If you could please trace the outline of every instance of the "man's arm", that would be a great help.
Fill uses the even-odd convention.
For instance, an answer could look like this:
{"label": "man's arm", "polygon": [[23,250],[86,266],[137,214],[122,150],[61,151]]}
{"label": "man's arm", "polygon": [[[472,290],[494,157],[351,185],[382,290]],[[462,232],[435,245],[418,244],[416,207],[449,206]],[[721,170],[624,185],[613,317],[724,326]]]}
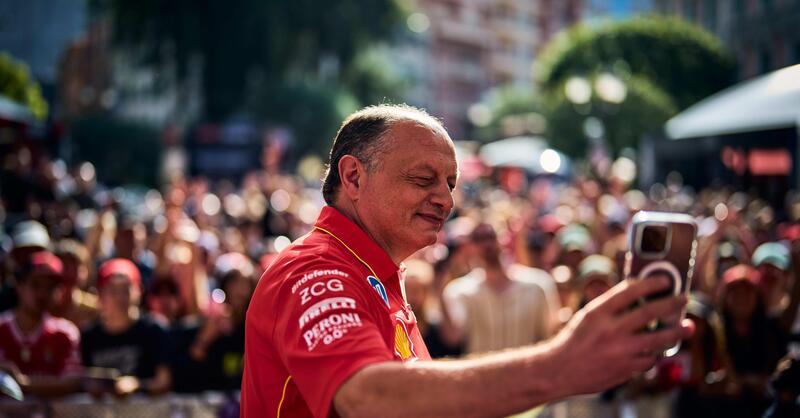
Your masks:
{"label": "man's arm", "polygon": [[633,374],[647,370],[654,365],[659,352],[692,333],[689,326],[670,328],[651,333],[640,333],[641,328],[653,319],[674,315],[685,303],[685,297],[660,299],[633,310],[628,308],[644,296],[668,288],[667,280],[643,280],[622,283],[591,303],[576,315],[554,339],[540,345],[491,354],[478,358],[456,361],[439,361],[408,363],[387,362],[370,365],[355,373],[339,389],[334,400],[335,409],[343,418],[364,417],[493,417],[507,415],[572,395],[597,392],[628,380]]}

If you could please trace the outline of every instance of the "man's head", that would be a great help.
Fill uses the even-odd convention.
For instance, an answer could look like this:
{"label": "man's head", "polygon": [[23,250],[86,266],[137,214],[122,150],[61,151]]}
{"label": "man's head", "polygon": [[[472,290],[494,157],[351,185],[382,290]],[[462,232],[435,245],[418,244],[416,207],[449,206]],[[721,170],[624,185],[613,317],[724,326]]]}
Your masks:
{"label": "man's head", "polygon": [[39,317],[48,309],[54,305],[59,298],[59,294],[62,290],[61,282],[63,275],[63,266],[60,260],[53,254],[47,251],[39,251],[31,254],[26,261],[22,264],[17,272],[17,294],[19,302],[19,309],[32,316]]}
{"label": "man's head", "polygon": [[130,307],[138,305],[141,297],[141,277],[138,269],[134,263],[129,260],[121,258],[114,258],[103,263],[98,270],[97,279],[97,286],[101,307],[105,313],[111,313],[127,315]]}
{"label": "man's head", "polygon": [[776,303],[783,294],[789,278],[791,259],[789,250],[786,246],[776,242],[770,242],[760,245],[754,252],[752,258],[752,264],[759,272],[762,279],[761,284],[768,298],[768,303]]}
{"label": "man's head", "polygon": [[64,266],[64,285],[71,287],[75,286],[82,288],[86,286],[89,278],[89,272],[90,256],[88,250],[84,244],[72,239],[64,239],[59,241],[56,247],[56,254],[60,259]]}
{"label": "man's head", "polygon": [[614,261],[606,256],[598,255],[590,255],[579,264],[578,273],[579,284],[583,300],[587,303],[601,295],[607,291],[616,284],[618,280]]}
{"label": "man's head", "polygon": [[407,301],[413,308],[418,316],[422,319],[426,303],[433,286],[434,272],[431,264],[423,260],[415,259],[404,262],[406,268],[405,281],[405,285]]}
{"label": "man's head", "polygon": [[492,266],[499,265],[501,252],[501,248],[498,239],[497,234],[493,226],[487,223],[480,223],[474,228],[470,234],[470,240],[474,247],[476,252],[476,256],[483,261],[484,267],[491,265]]}
{"label": "man's head", "polygon": [[37,221],[29,220],[20,222],[13,227],[12,237],[13,247],[11,252],[11,256],[14,262],[18,265],[26,264],[31,254],[39,251],[46,250],[50,244],[50,238],[46,227]]}
{"label": "man's head", "polygon": [[352,115],[345,120],[334,141],[330,155],[329,168],[323,183],[323,195],[327,203],[349,213],[368,234],[394,257],[404,258],[417,250],[436,241],[437,234],[454,205],[452,194],[458,175],[454,146],[447,133],[438,121],[423,111],[407,106],[382,105],[366,108]]}

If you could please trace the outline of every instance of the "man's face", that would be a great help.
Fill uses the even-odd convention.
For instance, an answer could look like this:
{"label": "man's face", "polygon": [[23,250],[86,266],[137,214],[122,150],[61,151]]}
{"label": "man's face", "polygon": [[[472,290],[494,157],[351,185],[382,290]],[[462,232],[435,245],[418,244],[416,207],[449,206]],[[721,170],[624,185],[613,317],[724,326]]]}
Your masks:
{"label": "man's face", "polygon": [[787,273],[772,264],[764,263],[757,267],[762,276],[762,285],[767,294],[771,295],[776,292],[783,292],[787,281]]}
{"label": "man's face", "polygon": [[476,255],[487,262],[496,261],[500,256],[500,247],[498,242],[497,235],[493,227],[488,224],[480,224],[474,229],[470,235],[470,239],[475,246],[477,253]]}
{"label": "man's face", "polygon": [[404,257],[436,241],[438,233],[454,205],[452,194],[457,178],[457,165],[453,144],[446,134],[425,126],[410,122],[399,122],[390,129],[388,151],[378,157],[371,171],[364,174],[363,190],[359,191],[358,199],[354,204],[360,220],[375,240],[392,254],[398,254]]}
{"label": "man's face", "polygon": [[35,274],[18,284],[17,289],[20,308],[32,315],[37,316],[42,314],[53,305],[59,297],[62,289],[58,279],[44,275]]}
{"label": "man's face", "polygon": [[130,306],[139,304],[140,292],[137,286],[133,285],[126,276],[117,274],[113,276],[105,286],[99,290],[99,294],[101,306],[106,312],[127,313]]}

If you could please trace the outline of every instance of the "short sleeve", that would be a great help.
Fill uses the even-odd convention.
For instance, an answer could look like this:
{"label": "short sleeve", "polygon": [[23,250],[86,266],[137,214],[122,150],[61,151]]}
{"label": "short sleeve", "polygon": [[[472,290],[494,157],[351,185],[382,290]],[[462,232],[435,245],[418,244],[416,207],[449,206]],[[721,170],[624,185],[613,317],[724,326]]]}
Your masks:
{"label": "short sleeve", "polygon": [[456,328],[463,331],[467,323],[468,316],[467,301],[467,295],[463,288],[465,278],[460,278],[450,282],[450,283],[445,286],[442,297],[451,321]]}
{"label": "short sleeve", "polygon": [[318,418],[327,417],[331,409],[334,396],[342,384],[357,371],[370,364],[394,360],[394,356],[381,331],[381,320],[388,317],[388,311],[378,295],[365,281],[361,283],[355,272],[329,268],[325,269],[308,269],[289,280],[279,299],[283,306],[278,307],[275,343],[293,380],[314,416]]}
{"label": "short sleeve", "polygon": [[83,369],[81,360],[80,343],[80,339],[81,335],[76,326],[67,320],[59,319],[57,323],[63,339],[64,359],[60,375],[75,375],[80,373]]}

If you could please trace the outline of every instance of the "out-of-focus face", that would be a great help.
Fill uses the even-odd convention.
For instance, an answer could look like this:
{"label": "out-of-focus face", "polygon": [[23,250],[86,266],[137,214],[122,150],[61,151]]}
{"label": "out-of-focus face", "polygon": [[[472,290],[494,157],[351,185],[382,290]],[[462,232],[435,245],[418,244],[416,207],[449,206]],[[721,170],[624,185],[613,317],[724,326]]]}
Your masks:
{"label": "out-of-focus face", "polygon": [[242,312],[246,311],[248,305],[254,289],[253,283],[250,279],[239,274],[237,274],[235,278],[233,278],[226,284],[225,289],[226,300],[231,306],[235,310]]}
{"label": "out-of-focus face", "polygon": [[126,315],[130,307],[138,305],[141,294],[139,288],[131,283],[129,279],[123,275],[115,275],[99,291],[99,297],[101,308],[104,312],[118,314],[122,314]]}
{"label": "out-of-focus face", "polygon": [[81,262],[78,258],[70,255],[60,257],[63,264],[63,269],[64,282],[66,286],[76,286],[81,288],[85,287],[88,280],[88,267]]}
{"label": "out-of-focus face", "polygon": [[30,315],[37,317],[41,315],[55,304],[59,298],[63,289],[58,279],[44,275],[35,274],[18,284],[17,289],[19,308],[23,310]]}
{"label": "out-of-focus face", "polygon": [[758,290],[754,285],[746,281],[740,281],[729,284],[726,290],[725,301],[725,306],[728,311],[732,315],[734,319],[741,320],[746,320],[751,318],[757,307],[759,295]]}
{"label": "out-of-focus face", "polygon": [[379,156],[373,170],[364,174],[363,185],[354,204],[358,216],[370,235],[391,254],[400,254],[405,257],[435,242],[438,234],[454,205],[452,193],[457,181],[457,164],[453,143],[444,132],[413,122],[398,122],[388,132],[390,144],[387,152]]}
{"label": "out-of-focus face", "polygon": [[425,282],[425,281],[413,274],[406,275],[405,286],[407,302],[412,306],[416,314],[420,315],[423,308],[428,297],[429,287]]}
{"label": "out-of-focus face", "polygon": [[784,291],[788,280],[788,274],[774,265],[767,263],[765,263],[758,266],[758,270],[761,275],[762,280],[761,284],[767,295],[771,295]]}
{"label": "out-of-focus face", "polygon": [[488,262],[499,260],[500,251],[501,251],[496,232],[492,226],[488,224],[478,224],[470,235],[470,239],[474,246],[475,250],[476,256]]}

